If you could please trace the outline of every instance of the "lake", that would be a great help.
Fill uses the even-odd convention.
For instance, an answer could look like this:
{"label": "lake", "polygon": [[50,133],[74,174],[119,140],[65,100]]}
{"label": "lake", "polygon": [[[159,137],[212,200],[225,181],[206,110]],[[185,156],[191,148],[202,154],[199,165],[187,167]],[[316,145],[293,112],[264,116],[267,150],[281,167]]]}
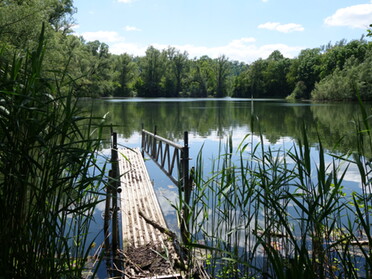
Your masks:
{"label": "lake", "polygon": [[[120,146],[139,147],[141,142],[140,134],[142,126],[147,130],[152,131],[157,126],[157,134],[178,143],[182,144],[184,130],[189,132],[190,166],[194,165],[198,153],[202,149],[206,174],[210,171],[212,160],[218,156],[220,146],[226,143],[230,135],[235,148],[239,145],[246,135],[252,135],[251,139],[254,144],[260,142],[260,134],[262,134],[262,144],[275,150],[290,150],[302,136],[302,130],[305,125],[310,145],[314,154],[318,149],[318,136],[321,140],[326,153],[326,162],[332,162],[332,157],[327,153],[342,154],[355,149],[355,126],[352,122],[361,116],[359,103],[318,103],[302,102],[294,103],[279,99],[236,99],[230,98],[218,99],[111,99],[85,100],[80,103],[88,109],[91,105],[94,116],[102,116],[109,112],[107,120],[118,134],[118,142]],[[161,171],[153,162],[147,161],[147,167],[164,214],[170,228],[174,231],[178,230],[176,215],[170,203],[177,200],[178,191],[176,187]],[[360,177],[356,166],[350,166],[344,178],[345,190],[349,195],[352,191],[360,192]],[[97,209],[96,218],[99,232],[100,217],[104,208],[103,202]],[[104,147],[103,154],[109,154],[109,132],[107,132],[107,143]],[[252,126],[252,115],[256,121]],[[318,158],[313,158],[315,166]],[[97,243],[103,240],[100,236]],[[371,107],[368,103],[368,112]]]}
{"label": "lake", "polygon": [[[330,149],[341,137],[353,131],[352,120],[359,115],[359,103],[329,103],[325,104],[311,103],[292,103],[281,100],[256,99],[252,102],[248,99],[235,99],[231,98],[219,99],[163,99],[102,99],[93,101],[93,113],[97,116],[102,116],[109,111],[108,122],[115,125],[115,129],[118,133],[121,141],[131,146],[135,146],[139,144],[138,134],[143,123],[146,130],[151,130],[157,125],[158,134],[171,140],[178,142],[182,140],[184,131],[189,131],[191,135],[191,145],[204,140],[209,141],[221,140],[232,132],[234,140],[238,141],[246,134],[252,132],[251,121],[252,114],[259,119],[261,131],[268,143],[275,144],[281,141],[300,137],[302,125],[306,125],[310,141],[317,142],[317,131],[325,146]],[[346,138],[339,148],[344,151],[351,145]],[[84,105],[90,106],[91,102],[85,100]],[[257,128],[253,133],[258,134]]]}

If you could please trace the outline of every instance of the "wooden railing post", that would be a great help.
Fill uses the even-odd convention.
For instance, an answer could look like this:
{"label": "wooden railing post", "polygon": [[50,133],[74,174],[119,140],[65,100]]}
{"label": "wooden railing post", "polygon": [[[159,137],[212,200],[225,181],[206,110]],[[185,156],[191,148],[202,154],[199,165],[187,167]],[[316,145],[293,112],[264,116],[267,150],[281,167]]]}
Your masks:
{"label": "wooden railing post", "polygon": [[184,193],[184,198],[183,213],[181,225],[181,234],[183,242],[183,243],[187,244],[190,240],[189,225],[188,219],[189,211],[189,206],[191,194],[191,187],[189,179],[189,154],[188,137],[188,133],[186,130],[184,133],[184,146],[182,149],[181,159],[182,179],[182,185]]}
{"label": "wooden railing post", "polygon": [[154,158],[156,158],[156,140],[157,130],[157,126],[155,126],[154,129],[154,135],[152,143],[152,147],[151,156]]}
{"label": "wooden railing post", "polygon": [[141,137],[141,151],[142,157],[144,157],[145,141],[144,125],[142,122]]}
{"label": "wooden railing post", "polygon": [[105,210],[104,217],[104,232],[105,242],[104,240],[105,246],[105,252],[106,256],[109,256],[110,247],[109,236],[109,221],[110,217],[111,197],[111,186],[112,172],[110,169],[109,174],[108,182],[107,184],[105,188],[106,188]]}
{"label": "wooden railing post", "polygon": [[112,249],[113,253],[114,261],[117,267],[121,267],[120,262],[118,255],[119,238],[118,217],[118,191],[120,180],[119,181],[118,158],[117,137],[117,133],[113,132],[112,135],[111,159],[112,171],[112,199],[112,208],[113,212],[112,217]]}
{"label": "wooden railing post", "polygon": [[183,181],[183,185],[185,193],[185,201],[187,205],[188,205],[190,201],[191,191],[191,187],[189,179],[189,154],[188,137],[188,133],[186,130],[184,133],[184,146],[182,152],[182,172],[183,178],[182,176]]}

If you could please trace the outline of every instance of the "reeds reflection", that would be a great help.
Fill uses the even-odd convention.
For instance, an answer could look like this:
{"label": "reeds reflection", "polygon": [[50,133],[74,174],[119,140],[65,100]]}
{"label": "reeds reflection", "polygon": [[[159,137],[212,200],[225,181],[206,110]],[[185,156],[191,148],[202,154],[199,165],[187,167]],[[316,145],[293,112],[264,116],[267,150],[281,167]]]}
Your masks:
{"label": "reeds reflection", "polygon": [[[259,101],[254,102],[255,121],[251,121],[251,103],[243,100],[197,100],[154,102],[147,99],[134,102],[121,101],[117,102],[99,100],[95,105],[97,113],[111,112],[111,122],[116,125],[121,137],[118,143],[131,146],[139,146],[139,132],[142,122],[149,131],[157,124],[158,134],[177,142],[181,141],[184,130],[189,130],[192,162],[198,173],[193,199],[190,229],[193,233],[195,248],[206,246],[206,252],[200,254],[199,250],[194,249],[198,256],[202,255],[211,274],[216,277],[231,278],[241,277],[248,278],[360,278],[369,276],[371,269],[369,220],[371,203],[369,179],[361,179],[369,176],[370,168],[366,158],[370,158],[369,134],[357,131],[368,130],[367,123],[362,121],[358,128],[355,124],[362,117],[361,108],[358,104],[331,104],[287,103],[279,100]],[[149,170],[159,194],[165,196],[164,203],[177,202],[178,189],[167,186],[172,184],[149,162]],[[167,204],[166,211],[173,229],[177,223]],[[349,157],[353,152],[362,156]],[[202,147],[202,155],[197,156]]]}

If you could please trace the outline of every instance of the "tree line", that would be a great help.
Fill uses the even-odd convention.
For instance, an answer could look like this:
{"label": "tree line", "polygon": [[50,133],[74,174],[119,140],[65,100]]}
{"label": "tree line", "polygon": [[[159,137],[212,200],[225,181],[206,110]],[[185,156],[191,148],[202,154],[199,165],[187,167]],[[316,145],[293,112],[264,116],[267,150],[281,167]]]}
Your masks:
{"label": "tree line", "polygon": [[[15,52],[21,53],[25,49],[29,49],[37,45],[37,35],[41,28],[42,22],[46,23],[47,50],[45,54],[44,78],[49,79],[67,71],[69,80],[78,96],[103,97],[203,97],[278,98],[327,100],[355,100],[357,91],[365,99],[372,99],[372,43],[364,38],[348,42],[344,40],[316,48],[302,50],[297,57],[291,59],[285,57],[277,50],[271,53],[268,58],[255,61],[249,64],[228,59],[225,55],[215,58],[204,56],[197,58],[190,58],[187,52],[183,52],[172,47],[161,50],[149,46],[144,56],[135,56],[128,54],[115,55],[110,53],[108,45],[99,41],[88,42],[73,33],[71,28],[74,23],[73,15],[76,11],[71,0],[21,0],[13,1],[1,0],[0,5],[0,43],[3,50],[0,59],[0,67],[12,59]],[[367,38],[372,35],[367,29]],[[62,78],[68,80],[64,74]]]}

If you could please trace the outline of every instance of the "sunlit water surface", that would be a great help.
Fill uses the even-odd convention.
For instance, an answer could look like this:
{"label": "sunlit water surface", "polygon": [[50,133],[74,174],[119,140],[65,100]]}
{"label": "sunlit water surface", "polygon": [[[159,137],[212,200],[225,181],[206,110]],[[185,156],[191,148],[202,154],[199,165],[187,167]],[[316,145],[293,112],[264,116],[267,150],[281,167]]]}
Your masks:
{"label": "sunlit water surface", "polygon": [[[253,141],[253,146],[260,141],[259,130],[263,136],[262,144],[273,149],[290,150],[301,136],[303,124],[306,128],[310,142],[315,152],[318,134],[322,140],[324,148],[335,153],[342,154],[354,148],[354,140],[350,135],[356,132],[352,121],[361,115],[358,103],[334,103],[320,104],[307,102],[303,103],[290,103],[283,100],[262,99],[258,100],[225,98],[225,99],[137,99],[114,99],[82,100],[80,104],[87,110],[92,109],[94,116],[102,116],[108,113],[107,122],[113,125],[113,129],[118,133],[118,140],[119,146],[140,147],[141,139],[141,126],[150,131],[157,127],[157,134],[178,143],[183,144],[183,137],[184,131],[189,131],[190,166],[195,165],[196,157],[202,148],[205,172],[210,172],[211,162],[218,156],[220,148],[226,143],[228,136],[232,137],[233,146],[237,147],[247,135],[254,135],[245,140]],[[177,221],[171,203],[177,200],[178,191],[176,187],[150,159],[146,163],[150,177],[153,181],[156,194],[169,227],[174,231],[178,230]],[[92,230],[92,237],[98,235],[95,241],[98,247],[103,241],[103,226],[102,213],[104,209],[104,203],[100,203],[96,209],[94,226]],[[344,179],[346,187],[345,192],[360,191],[360,179],[357,169],[351,165]],[[107,131],[107,144],[103,147],[102,154],[109,157],[109,131]],[[335,144],[342,136],[344,140],[334,149]],[[251,123],[252,115],[258,122],[252,127]],[[106,275],[104,270],[100,270],[99,275],[103,279]],[[326,154],[326,161],[331,162],[332,157]],[[317,163],[317,158],[314,154],[312,162]]]}

